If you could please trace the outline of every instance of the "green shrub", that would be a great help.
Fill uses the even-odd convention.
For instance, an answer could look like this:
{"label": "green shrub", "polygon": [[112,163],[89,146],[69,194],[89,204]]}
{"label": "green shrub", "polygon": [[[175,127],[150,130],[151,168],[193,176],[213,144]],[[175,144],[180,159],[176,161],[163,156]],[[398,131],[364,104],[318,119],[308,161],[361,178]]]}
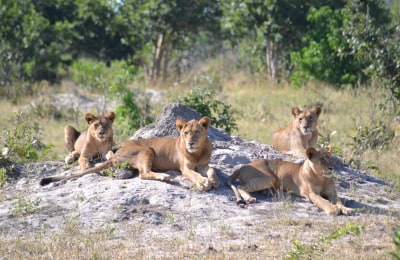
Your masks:
{"label": "green shrub", "polygon": [[37,124],[32,123],[32,122],[25,113],[20,112],[15,114],[15,117],[11,127],[7,128],[3,127],[2,132],[2,136],[0,137],[2,150],[2,157],[8,160],[16,162],[36,161],[39,159],[39,155],[40,151],[46,148],[40,141],[40,130]]}
{"label": "green shrub", "polygon": [[356,128],[355,134],[351,137],[352,141],[349,145],[351,146],[352,154],[350,160],[350,164],[358,168],[361,168],[361,164],[364,154],[369,150],[376,152],[378,156],[383,150],[387,148],[394,138],[395,136],[394,130],[393,130],[382,121],[378,121],[377,123],[369,125],[361,125]]}
{"label": "green shrub", "polygon": [[393,241],[393,242],[395,246],[395,251],[391,253],[395,260],[400,260],[400,228],[394,232]]}
{"label": "green shrub", "polygon": [[37,161],[41,158],[46,156],[51,151],[52,147],[51,145],[44,145],[40,140],[40,130],[37,124],[32,123],[28,115],[21,112],[15,114],[14,119],[10,127],[2,126],[0,140],[0,147],[1,151],[0,158],[0,188],[4,185],[7,179],[7,174],[13,172],[13,167],[14,163],[23,163],[31,161]]}
{"label": "green shrub", "polygon": [[40,204],[41,200],[42,199],[38,198],[34,200],[25,199],[24,197],[20,197],[17,202],[16,206],[14,208],[10,208],[9,211],[10,214],[15,217],[20,217],[30,215],[34,213],[37,213],[40,209]]}
{"label": "green shrub", "polygon": [[207,89],[195,88],[190,90],[188,94],[185,97],[177,99],[179,100],[177,101],[195,110],[202,116],[206,116],[210,117],[212,125],[217,128],[221,128],[225,130],[230,134],[232,130],[237,129],[237,126],[230,105],[224,104],[223,102],[216,99],[217,94],[213,89]]}
{"label": "green shrub", "polygon": [[142,126],[152,122],[153,120],[149,113],[149,105],[145,96],[140,92],[136,95],[126,86],[133,81],[133,76],[135,73],[135,68],[129,65],[124,61],[115,61],[109,67],[103,63],[86,59],[81,59],[73,63],[71,73],[74,80],[85,89],[103,96],[104,103],[101,113],[105,113],[105,106],[111,101],[116,101],[118,105],[115,110],[116,116],[116,120],[118,127],[122,135],[129,134]]}

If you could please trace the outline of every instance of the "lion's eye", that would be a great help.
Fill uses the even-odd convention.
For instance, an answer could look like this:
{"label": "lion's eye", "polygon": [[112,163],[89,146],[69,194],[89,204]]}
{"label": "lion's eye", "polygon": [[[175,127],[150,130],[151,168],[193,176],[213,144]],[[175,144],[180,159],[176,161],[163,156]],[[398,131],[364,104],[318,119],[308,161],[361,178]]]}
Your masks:
{"label": "lion's eye", "polygon": [[99,126],[100,125],[96,124],[93,126],[97,129]]}
{"label": "lion's eye", "polygon": [[299,118],[300,123],[301,122],[303,118]]}

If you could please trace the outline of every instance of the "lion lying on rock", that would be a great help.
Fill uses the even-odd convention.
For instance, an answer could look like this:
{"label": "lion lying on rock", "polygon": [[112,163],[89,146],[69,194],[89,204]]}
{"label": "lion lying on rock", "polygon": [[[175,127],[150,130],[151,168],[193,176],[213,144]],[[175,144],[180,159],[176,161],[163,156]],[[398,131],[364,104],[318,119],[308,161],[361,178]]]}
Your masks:
{"label": "lion lying on rock", "polygon": [[306,157],[306,149],[310,147],[316,147],[317,143],[318,134],[317,125],[318,119],[322,109],[318,106],[311,109],[300,110],[300,109],[296,107],[292,108],[292,113],[294,117],[293,121],[285,128],[279,129],[273,133],[272,141],[273,145],[273,148],[280,152],[292,154],[297,157]]}
{"label": "lion lying on rock", "polygon": [[180,118],[176,122],[176,126],[181,134],[176,138],[155,138],[135,140],[130,140],[122,145],[114,154],[110,151],[106,162],[97,166],[86,170],[78,174],[62,177],[51,177],[42,179],[40,184],[45,185],[52,182],[70,179],[82,176],[89,173],[94,173],[112,167],[116,167],[120,163],[127,162],[131,168],[138,169],[140,179],[167,181],[172,177],[165,173],[153,172],[155,171],[180,170],[184,177],[196,185],[200,190],[209,190],[213,187],[218,188],[220,183],[214,169],[208,166],[212,151],[212,146],[207,134],[207,130],[210,125],[211,121],[209,117],[203,117],[199,121],[193,120],[186,122]]}
{"label": "lion lying on rock", "polygon": [[85,119],[88,124],[87,130],[80,132],[70,125],[65,126],[64,131],[65,143],[69,153],[65,159],[66,164],[71,164],[79,158],[79,164],[82,171],[90,167],[90,161],[96,158],[105,158],[106,154],[112,149],[113,143],[113,132],[112,127],[115,117],[115,112],[109,112],[103,116],[96,116],[90,113],[85,114]]}
{"label": "lion lying on rock", "polygon": [[[227,180],[227,184],[235,193],[238,204],[244,201],[246,203],[252,203],[257,200],[249,194],[250,192],[261,191],[272,188],[287,191],[299,196],[305,197],[318,207],[323,210],[328,214],[335,215],[341,213],[348,215],[352,214],[353,210],[342,205],[337,196],[334,182],[332,178],[333,160],[329,151],[323,150],[318,150],[309,147],[306,151],[307,158],[303,164],[299,164],[285,161],[275,160],[260,159],[246,165],[235,171]],[[231,183],[238,178],[241,184],[236,187]]]}

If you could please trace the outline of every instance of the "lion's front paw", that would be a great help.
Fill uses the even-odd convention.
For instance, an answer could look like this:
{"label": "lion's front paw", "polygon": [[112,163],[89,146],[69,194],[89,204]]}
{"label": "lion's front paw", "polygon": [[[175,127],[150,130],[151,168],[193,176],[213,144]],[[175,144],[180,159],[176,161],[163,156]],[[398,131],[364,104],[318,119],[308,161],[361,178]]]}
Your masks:
{"label": "lion's front paw", "polygon": [[69,165],[70,164],[71,164],[79,158],[79,154],[75,152],[71,152],[70,154],[69,152],[69,156],[68,154],[65,159],[65,163]]}
{"label": "lion's front paw", "polygon": [[106,160],[109,160],[114,154],[111,150],[107,152],[106,156]]}
{"label": "lion's front paw", "polygon": [[197,182],[197,186],[200,190],[207,191],[211,189],[213,185],[212,184],[207,178],[204,178],[202,182],[198,183]]}
{"label": "lion's front paw", "polygon": [[208,180],[211,184],[212,187],[216,189],[220,187],[220,182],[216,173],[214,169],[212,168],[210,168],[207,173],[208,179]]}
{"label": "lion's front paw", "polygon": [[160,180],[163,181],[167,182],[171,180],[171,176],[167,174],[161,174]]}
{"label": "lion's front paw", "polygon": [[354,214],[354,210],[350,208],[344,207],[344,206],[340,209],[342,213],[342,214],[347,215],[352,215]]}
{"label": "lion's front paw", "polygon": [[330,209],[325,210],[327,214],[334,216],[337,216],[340,212],[340,210],[338,206],[335,205],[329,208]]}

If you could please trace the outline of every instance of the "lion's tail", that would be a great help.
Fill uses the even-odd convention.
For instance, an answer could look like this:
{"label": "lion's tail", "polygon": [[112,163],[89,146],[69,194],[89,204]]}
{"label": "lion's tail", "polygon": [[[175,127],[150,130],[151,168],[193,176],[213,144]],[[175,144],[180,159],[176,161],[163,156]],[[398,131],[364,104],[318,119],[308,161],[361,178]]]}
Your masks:
{"label": "lion's tail", "polygon": [[236,169],[233,174],[227,179],[226,184],[226,185],[232,189],[235,194],[236,198],[236,200],[237,204],[241,204],[244,203],[244,202],[238,191],[237,187],[231,183],[234,181],[239,177],[240,169]]}
{"label": "lion's tail", "polygon": [[74,178],[78,178],[90,173],[96,173],[100,171],[110,167],[112,165],[112,161],[111,160],[107,160],[107,161],[94,167],[90,168],[87,169],[79,173],[70,175],[68,176],[58,176],[48,177],[41,179],[40,184],[42,186],[48,185],[49,184],[53,182],[57,182],[63,180],[69,180]]}

